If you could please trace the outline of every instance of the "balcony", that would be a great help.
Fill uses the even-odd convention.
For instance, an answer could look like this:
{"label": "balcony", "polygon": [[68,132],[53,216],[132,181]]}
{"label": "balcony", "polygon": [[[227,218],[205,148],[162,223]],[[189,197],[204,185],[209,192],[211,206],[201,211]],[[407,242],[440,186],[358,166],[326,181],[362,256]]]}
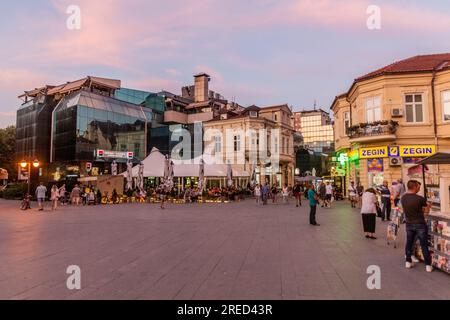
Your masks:
{"label": "balcony", "polygon": [[396,139],[396,131],[398,126],[398,122],[390,120],[391,121],[379,121],[371,123],[362,123],[358,125],[353,126],[348,129],[348,135],[350,139],[350,142],[364,142],[387,141],[392,141]]}

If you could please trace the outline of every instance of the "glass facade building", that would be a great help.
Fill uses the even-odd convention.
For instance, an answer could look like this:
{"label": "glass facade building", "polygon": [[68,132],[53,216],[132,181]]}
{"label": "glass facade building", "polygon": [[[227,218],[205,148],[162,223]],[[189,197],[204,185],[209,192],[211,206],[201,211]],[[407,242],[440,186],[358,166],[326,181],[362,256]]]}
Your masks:
{"label": "glass facade building", "polygon": [[147,147],[148,153],[155,147],[160,150],[163,154],[168,154],[171,147],[169,126],[164,124],[164,111],[166,110],[166,106],[164,97],[154,93],[138,90],[126,88],[121,88],[115,91],[115,98],[127,102],[142,106],[144,110],[151,109],[153,114],[148,133]]}
{"label": "glass facade building", "polygon": [[45,162],[49,162],[51,129],[51,115],[54,104],[51,98],[43,96],[32,100],[31,100],[21,106],[17,111],[16,128],[16,160],[19,161],[26,159],[35,158]]}
{"label": "glass facade building", "polygon": [[322,110],[316,110],[312,111],[297,112],[295,116],[297,124],[296,129],[298,131],[302,134],[304,141],[304,147],[315,152],[326,153],[332,152],[334,148],[334,132],[330,117],[328,113]]}
{"label": "glass facade building", "polygon": [[[146,158],[147,142],[149,138],[149,129],[153,117],[152,110],[144,107],[85,90],[81,90],[67,96],[58,104],[53,113],[52,129],[52,162],[71,161],[97,161],[95,151],[99,149],[109,151],[133,152],[137,161]],[[126,159],[117,159],[116,161],[126,161]]]}

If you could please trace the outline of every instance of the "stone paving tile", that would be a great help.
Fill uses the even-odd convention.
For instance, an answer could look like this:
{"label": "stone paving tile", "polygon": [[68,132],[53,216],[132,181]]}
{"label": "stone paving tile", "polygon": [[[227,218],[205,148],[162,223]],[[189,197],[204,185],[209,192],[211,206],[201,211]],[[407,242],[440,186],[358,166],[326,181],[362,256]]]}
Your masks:
{"label": "stone paving tile", "polygon": [[[257,207],[253,201],[225,204],[185,205],[169,205],[166,210],[160,210],[157,205],[135,204],[101,207],[66,207],[54,212],[39,213],[35,210],[24,213],[17,209],[19,203],[0,200],[0,299],[413,299],[450,299],[450,276],[441,272],[425,273],[422,263],[410,271],[403,268],[404,227],[400,231],[400,243],[397,249],[387,246],[384,239],[386,224],[378,223],[379,240],[366,240],[361,233],[361,215],[344,202],[336,203],[333,209],[319,208],[318,219],[321,226],[317,228],[308,225],[308,208],[282,204]],[[70,265],[80,265],[82,272],[82,290],[72,292],[66,288],[66,268]],[[382,271],[382,290],[368,290],[366,286],[368,265],[379,265]]]}

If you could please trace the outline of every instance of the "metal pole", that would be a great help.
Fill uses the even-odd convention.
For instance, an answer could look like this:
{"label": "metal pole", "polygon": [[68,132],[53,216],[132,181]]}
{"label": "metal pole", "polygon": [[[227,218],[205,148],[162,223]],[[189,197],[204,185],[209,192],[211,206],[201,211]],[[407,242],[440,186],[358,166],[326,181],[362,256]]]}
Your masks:
{"label": "metal pole", "polygon": [[28,195],[30,195],[31,187],[31,162],[28,162]]}

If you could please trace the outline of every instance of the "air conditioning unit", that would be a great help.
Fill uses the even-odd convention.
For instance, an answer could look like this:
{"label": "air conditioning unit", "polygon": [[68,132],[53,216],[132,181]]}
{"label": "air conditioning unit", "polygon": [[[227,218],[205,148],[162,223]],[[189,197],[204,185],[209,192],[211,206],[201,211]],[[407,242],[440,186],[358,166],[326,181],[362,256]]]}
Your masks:
{"label": "air conditioning unit", "polygon": [[400,166],[401,166],[403,162],[402,159],[403,158],[397,157],[392,157],[394,158],[389,158],[389,163],[391,167]]}
{"label": "air conditioning unit", "polygon": [[404,110],[400,108],[393,108],[391,111],[391,116],[394,117],[403,117],[404,113]]}

